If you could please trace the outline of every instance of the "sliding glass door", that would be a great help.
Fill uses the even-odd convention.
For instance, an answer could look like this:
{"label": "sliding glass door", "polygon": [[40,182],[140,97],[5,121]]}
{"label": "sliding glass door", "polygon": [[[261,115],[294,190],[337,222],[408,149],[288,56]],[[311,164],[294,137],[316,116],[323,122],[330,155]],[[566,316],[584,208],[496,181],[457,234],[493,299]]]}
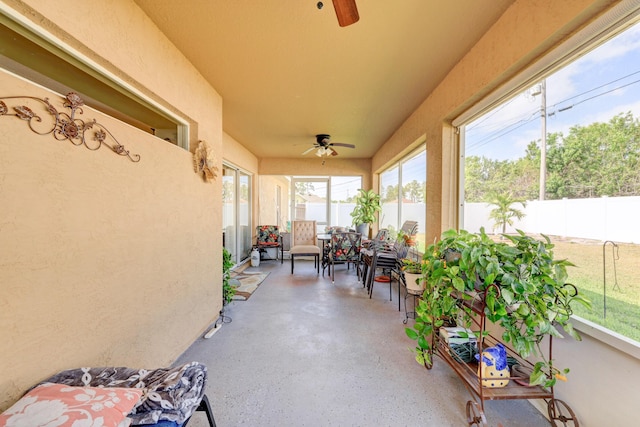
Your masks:
{"label": "sliding glass door", "polygon": [[294,220],[315,220],[318,232],[322,231],[329,223],[329,203],[330,198],[329,191],[329,178],[293,178],[292,193],[292,213],[291,218]]}
{"label": "sliding glass door", "polygon": [[223,236],[224,246],[231,254],[233,261],[237,264],[250,256],[252,238],[251,209],[251,198],[252,188],[250,175],[230,165],[223,165],[223,213],[222,217],[223,223]]}

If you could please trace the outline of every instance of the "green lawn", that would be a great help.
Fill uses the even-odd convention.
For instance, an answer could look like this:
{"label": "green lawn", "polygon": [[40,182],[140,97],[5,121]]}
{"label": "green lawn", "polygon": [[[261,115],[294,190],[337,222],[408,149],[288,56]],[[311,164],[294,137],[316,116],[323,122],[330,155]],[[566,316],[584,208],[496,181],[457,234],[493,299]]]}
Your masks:
{"label": "green lawn", "polygon": [[611,244],[607,244],[605,253],[606,267],[606,318],[605,314],[605,300],[603,260],[603,242],[580,239],[567,239],[552,237],[552,241],[555,245],[554,252],[556,258],[566,258],[577,266],[568,268],[570,282],[577,286],[580,293],[591,300],[593,307],[590,312],[578,304],[574,308],[575,314],[635,340],[640,342],[640,245],[628,244],[618,244],[618,252],[619,258],[616,262],[616,267],[614,272],[613,250]]}

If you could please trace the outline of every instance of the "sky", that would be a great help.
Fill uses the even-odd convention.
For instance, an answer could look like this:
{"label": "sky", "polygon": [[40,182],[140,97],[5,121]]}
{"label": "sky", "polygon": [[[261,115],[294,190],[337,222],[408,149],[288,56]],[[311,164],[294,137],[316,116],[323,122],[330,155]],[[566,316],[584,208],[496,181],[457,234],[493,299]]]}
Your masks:
{"label": "sky", "polygon": [[[607,122],[617,114],[631,111],[635,117],[640,117],[640,23],[634,26],[546,78],[547,133],[560,132],[567,135],[571,126],[586,125],[596,122]],[[542,132],[541,95],[533,95],[540,90],[540,85],[536,85],[466,126],[466,154],[486,157],[498,160],[514,160],[523,156],[530,141],[540,141]]]}

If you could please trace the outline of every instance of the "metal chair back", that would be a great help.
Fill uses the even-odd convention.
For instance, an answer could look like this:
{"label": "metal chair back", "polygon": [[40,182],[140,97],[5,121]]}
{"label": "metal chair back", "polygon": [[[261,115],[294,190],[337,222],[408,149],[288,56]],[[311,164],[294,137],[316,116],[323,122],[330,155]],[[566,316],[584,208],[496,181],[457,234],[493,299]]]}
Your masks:
{"label": "metal chair back", "polygon": [[335,283],[335,263],[351,263],[355,264],[357,276],[359,281],[359,273],[360,253],[362,238],[361,234],[356,232],[334,232],[331,237],[330,249],[328,254],[329,260],[329,266],[332,282]]}

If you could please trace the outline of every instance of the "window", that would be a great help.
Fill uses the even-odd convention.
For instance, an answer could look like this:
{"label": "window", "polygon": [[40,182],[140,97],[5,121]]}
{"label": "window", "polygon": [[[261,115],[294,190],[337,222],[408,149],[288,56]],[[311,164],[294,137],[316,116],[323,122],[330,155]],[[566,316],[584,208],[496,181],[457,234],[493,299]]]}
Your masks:
{"label": "window", "polygon": [[91,107],[146,132],[151,133],[159,138],[188,149],[188,124],[162,106],[154,102],[78,53],[63,49],[64,44],[52,36],[45,34],[36,34],[0,12],[0,67],[64,95],[72,91],[78,93],[86,104]]}
{"label": "window", "polygon": [[423,251],[425,247],[426,213],[426,150],[423,146],[380,174],[380,192],[382,204],[382,211],[379,216],[379,226],[390,230],[392,234],[401,228],[404,221],[409,220],[418,221],[417,249]]}
{"label": "window", "polygon": [[635,213],[640,212],[640,48],[640,25],[627,20],[619,23],[614,32],[609,28],[599,36],[600,46],[585,46],[581,51],[572,51],[549,66],[550,71],[541,74],[540,78],[501,100],[496,106],[463,123],[464,178],[462,227],[473,232],[484,226],[487,232],[512,233],[517,229],[533,235],[547,234],[555,245],[554,251],[557,258],[566,258],[578,266],[569,270],[569,280],[593,303],[593,311],[588,311],[581,306],[574,307],[575,314],[639,342],[640,326],[637,321],[640,302],[640,229]]}
{"label": "window", "polygon": [[350,214],[353,210],[355,206],[353,200],[357,194],[358,190],[362,187],[362,178],[359,176],[337,176],[330,178],[330,187],[331,207],[330,211],[331,225],[349,227],[352,223],[352,218]]}
{"label": "window", "polygon": [[292,216],[293,220],[315,220],[318,231],[319,232],[330,224],[329,211],[329,178],[294,177],[292,188]]}
{"label": "window", "polygon": [[316,220],[318,232],[322,232],[327,226],[338,226],[349,227],[352,222],[351,213],[355,205],[353,201],[362,182],[362,178],[358,176],[332,176],[330,177],[293,177],[292,196],[293,203],[292,218],[300,220]]}

